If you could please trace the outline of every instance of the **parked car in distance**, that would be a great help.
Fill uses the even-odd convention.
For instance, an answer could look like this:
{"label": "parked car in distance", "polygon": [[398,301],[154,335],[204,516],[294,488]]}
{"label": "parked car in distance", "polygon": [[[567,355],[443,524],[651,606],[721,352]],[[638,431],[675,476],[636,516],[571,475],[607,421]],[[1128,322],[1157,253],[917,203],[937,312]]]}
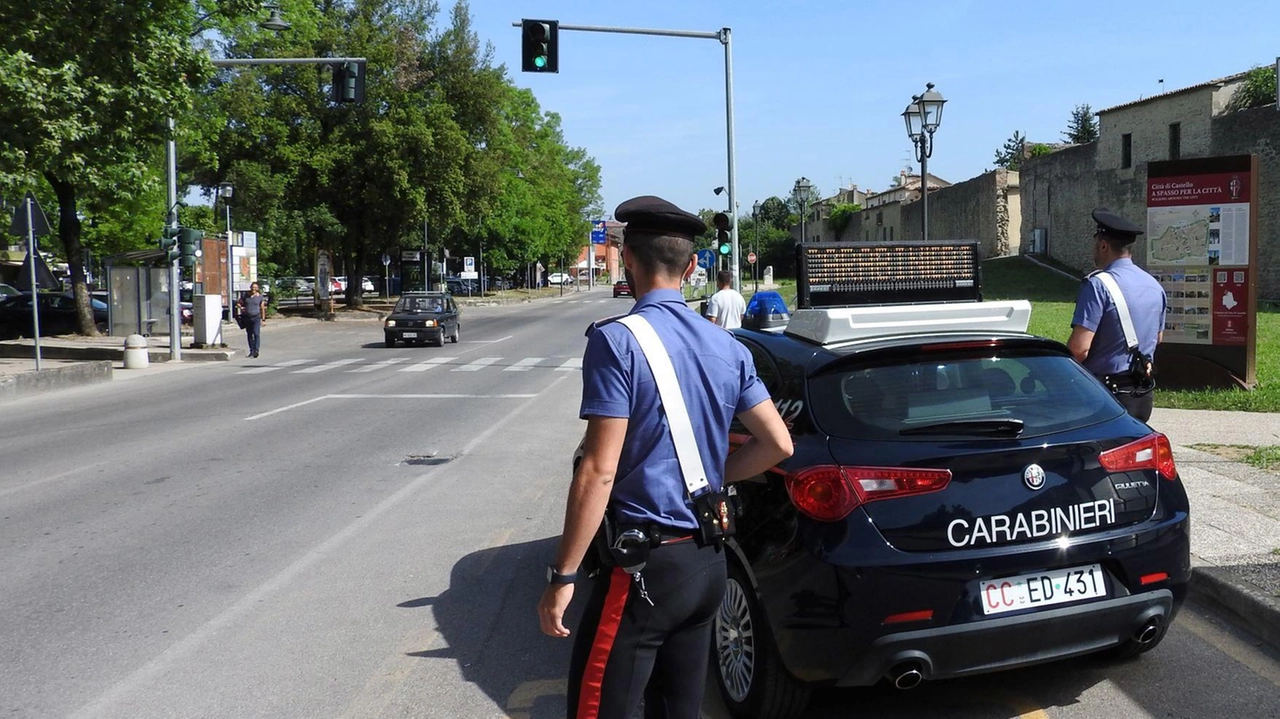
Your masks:
{"label": "parked car in distance", "polygon": [[0,283],[0,298],[18,295],[21,291],[7,284]]}
{"label": "parked car in distance", "polygon": [[613,287],[613,298],[624,297],[635,297],[629,283],[625,280],[618,280]]}
{"label": "parked car in distance", "polygon": [[570,275],[566,273],[553,273],[548,276],[547,281],[549,285],[556,286],[573,284],[574,278]]}
{"label": "parked car in distance", "polygon": [[[77,326],[77,316],[74,296],[70,293],[38,293],[40,336],[49,336],[75,333]],[[0,300],[0,340],[32,336],[32,302],[30,293],[22,293]],[[106,303],[90,298],[95,325],[100,333],[108,330],[108,309]]]}
{"label": "parked car in distance", "polygon": [[424,344],[429,340],[442,347],[446,338],[455,343],[459,342],[460,326],[460,311],[451,294],[440,292],[415,292],[402,294],[384,324],[384,339],[387,347],[394,347],[398,340],[410,344]]}
{"label": "parked car in distance", "polygon": [[449,292],[454,295],[480,295],[480,289],[478,281],[469,279],[463,279],[455,277],[446,278],[446,287]]}

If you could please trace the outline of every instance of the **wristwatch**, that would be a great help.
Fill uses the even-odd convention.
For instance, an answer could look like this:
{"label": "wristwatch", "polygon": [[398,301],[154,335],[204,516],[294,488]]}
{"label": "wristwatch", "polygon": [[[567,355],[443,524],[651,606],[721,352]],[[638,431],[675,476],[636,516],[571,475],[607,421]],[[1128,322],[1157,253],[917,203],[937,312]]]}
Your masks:
{"label": "wristwatch", "polygon": [[578,572],[563,574],[559,573],[554,566],[549,565],[547,569],[547,580],[549,584],[555,584],[559,585],[568,584],[573,584],[578,578]]}

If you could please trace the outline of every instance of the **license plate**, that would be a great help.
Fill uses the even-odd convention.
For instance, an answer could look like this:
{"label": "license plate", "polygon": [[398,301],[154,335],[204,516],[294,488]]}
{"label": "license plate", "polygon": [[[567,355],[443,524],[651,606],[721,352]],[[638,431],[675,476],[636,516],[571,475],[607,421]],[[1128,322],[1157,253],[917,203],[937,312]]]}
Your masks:
{"label": "license plate", "polygon": [[988,615],[1017,610],[1047,606],[1107,596],[1103,570],[1099,564],[979,582],[983,611]]}
{"label": "license plate", "polygon": [[413,332],[403,332],[401,337],[408,339],[416,339],[419,333]]}

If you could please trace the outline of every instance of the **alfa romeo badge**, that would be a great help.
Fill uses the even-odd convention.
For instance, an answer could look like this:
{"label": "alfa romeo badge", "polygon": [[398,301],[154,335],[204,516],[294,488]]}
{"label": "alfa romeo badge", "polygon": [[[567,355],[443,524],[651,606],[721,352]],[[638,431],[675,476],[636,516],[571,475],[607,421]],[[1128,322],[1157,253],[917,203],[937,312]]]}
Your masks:
{"label": "alfa romeo badge", "polygon": [[1023,475],[1024,482],[1029,489],[1033,490],[1039,490],[1044,486],[1046,477],[1044,470],[1038,464],[1031,464],[1025,468]]}

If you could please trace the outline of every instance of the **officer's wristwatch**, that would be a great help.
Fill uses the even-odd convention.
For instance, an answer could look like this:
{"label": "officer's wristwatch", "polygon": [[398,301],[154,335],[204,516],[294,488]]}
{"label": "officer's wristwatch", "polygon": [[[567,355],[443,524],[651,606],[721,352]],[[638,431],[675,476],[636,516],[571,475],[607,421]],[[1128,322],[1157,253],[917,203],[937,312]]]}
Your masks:
{"label": "officer's wristwatch", "polygon": [[547,569],[547,580],[549,584],[555,584],[559,585],[568,584],[573,584],[578,578],[578,572],[563,574],[559,573],[554,566],[549,565]]}

